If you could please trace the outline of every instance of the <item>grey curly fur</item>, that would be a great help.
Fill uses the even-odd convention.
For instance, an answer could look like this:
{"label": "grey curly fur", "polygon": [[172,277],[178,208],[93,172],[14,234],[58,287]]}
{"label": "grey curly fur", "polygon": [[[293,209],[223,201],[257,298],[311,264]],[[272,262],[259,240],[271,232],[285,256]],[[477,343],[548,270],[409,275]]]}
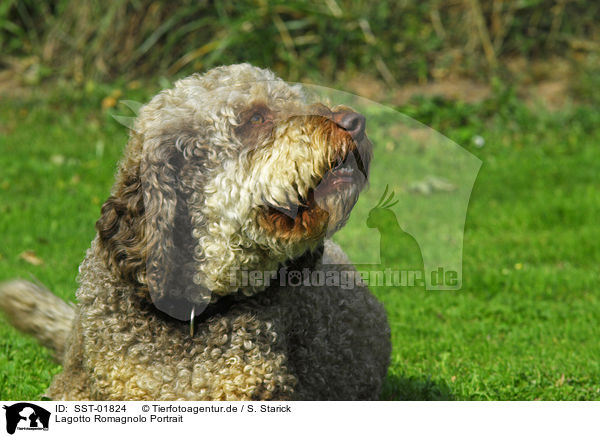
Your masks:
{"label": "grey curly fur", "polygon": [[[368,289],[360,284],[349,290],[334,286],[241,285],[231,279],[231,272],[241,269],[271,271],[283,266],[335,272],[351,269],[343,251],[326,237],[343,225],[365,181],[348,186],[342,195],[319,188],[336,159],[363,153],[363,172],[367,173],[371,147],[367,139],[354,138],[331,120],[350,109],[307,106],[302,90],[277,79],[271,72],[245,64],[222,67],[178,81],[173,89],[162,92],[141,109],[110,196],[97,223],[98,234],[80,267],[77,311],[63,312],[63,323],[73,325],[69,338],[46,343],[61,353],[64,347],[63,372],[56,377],[45,395],[55,400],[214,400],[275,399],[283,400],[378,399],[390,356],[390,332],[384,309]],[[208,307],[197,319],[194,337],[185,319],[191,306]],[[11,293],[0,287],[0,302]],[[40,327],[28,331],[39,337]],[[3,310],[14,312],[9,302]]]}

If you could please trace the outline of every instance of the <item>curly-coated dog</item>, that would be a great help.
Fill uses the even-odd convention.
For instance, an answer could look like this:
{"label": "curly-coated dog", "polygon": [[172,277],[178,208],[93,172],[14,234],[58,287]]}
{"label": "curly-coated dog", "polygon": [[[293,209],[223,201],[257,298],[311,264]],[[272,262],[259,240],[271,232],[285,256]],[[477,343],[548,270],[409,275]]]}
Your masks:
{"label": "curly-coated dog", "polygon": [[[372,147],[365,133],[365,117],[347,108],[309,104],[302,87],[279,80],[270,71],[243,64],[218,68],[177,81],[173,89],[162,91],[140,110],[116,178],[116,182],[97,223],[97,235],[81,265],[76,309],[66,304],[44,289],[22,280],[1,285],[0,304],[15,326],[36,336],[44,344],[54,349],[64,367],[45,394],[56,400],[271,400],[378,399],[390,356],[390,331],[384,309],[359,279],[354,287],[342,287],[335,280],[352,269],[343,251],[327,238],[344,224],[366,181]],[[314,284],[306,278],[321,279]]]}

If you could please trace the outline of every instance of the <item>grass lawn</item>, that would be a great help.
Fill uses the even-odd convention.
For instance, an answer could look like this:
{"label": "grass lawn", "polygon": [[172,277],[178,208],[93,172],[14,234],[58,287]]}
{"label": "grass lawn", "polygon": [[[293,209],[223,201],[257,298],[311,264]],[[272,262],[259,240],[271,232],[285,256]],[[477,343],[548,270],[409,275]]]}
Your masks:
{"label": "grass lawn", "polygon": [[[432,99],[418,101],[399,110],[433,127],[466,148],[483,161],[470,201],[465,230],[462,290],[449,292],[380,288],[374,290],[389,312],[394,350],[382,399],[533,400],[600,399],[600,294],[598,290],[600,250],[600,112],[589,107],[575,106],[551,113],[541,108],[532,109],[506,91],[478,105]],[[50,96],[0,100],[0,280],[16,277],[36,278],[61,297],[73,301],[78,265],[94,234],[94,225],[102,203],[109,193],[116,164],[127,137],[127,130],[100,109],[102,97],[111,90],[88,90],[84,92],[69,91]],[[0,399],[37,399],[60,369],[47,351],[0,320]],[[373,161],[373,175],[394,171],[393,161]],[[142,93],[127,92],[122,99],[143,100]],[[486,144],[478,149],[472,139],[480,135]],[[378,132],[369,132],[376,144]]]}

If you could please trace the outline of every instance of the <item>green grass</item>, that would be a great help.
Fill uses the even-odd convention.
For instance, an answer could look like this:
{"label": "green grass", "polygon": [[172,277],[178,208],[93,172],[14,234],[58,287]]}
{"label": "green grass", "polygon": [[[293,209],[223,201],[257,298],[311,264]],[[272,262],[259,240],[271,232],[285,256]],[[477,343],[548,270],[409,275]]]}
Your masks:
{"label": "green grass", "polygon": [[[99,214],[101,202],[108,196],[115,165],[127,137],[126,129],[119,126],[95,109],[100,107],[100,100],[91,98],[92,102],[85,105],[61,96],[49,99],[32,99],[26,103],[4,99],[0,100],[0,227],[0,280],[18,277],[38,280],[64,299],[74,300],[77,269],[94,234],[94,224]],[[2,321],[0,327],[0,399],[34,399],[45,390],[54,374],[61,369],[51,361],[49,353],[29,338],[19,335]],[[40,266],[31,265],[19,257],[22,252],[32,250],[45,263]]]}
{"label": "green grass", "polygon": [[[501,400],[600,399],[600,375],[597,313],[600,309],[600,299],[598,291],[600,242],[597,220],[600,210],[600,194],[598,190],[600,122],[598,113],[589,108],[573,108],[560,113],[548,114],[539,109],[531,110],[511,98],[472,107],[442,102],[425,102],[406,111],[440,129],[481,158],[483,163],[471,197],[465,232],[464,251],[464,289],[458,292],[435,292],[387,290],[379,294],[388,310],[392,326],[394,349],[390,374],[383,398]],[[469,140],[477,134],[486,138],[486,146],[478,151]]]}
{"label": "green grass", "polygon": [[[554,113],[529,108],[509,93],[499,93],[491,100],[475,106],[433,99],[416,102],[399,110],[432,126],[474,153],[484,162],[470,200],[464,239],[463,290],[448,292],[378,288],[374,290],[386,307],[392,329],[393,349],[392,362],[382,399],[454,399],[465,400],[600,399],[600,325],[600,295],[596,289],[599,277],[600,233],[596,220],[600,213],[600,114],[587,107],[573,107]],[[100,206],[109,193],[117,160],[126,141],[127,131],[99,109],[103,90],[87,90],[25,100],[0,99],[0,280],[16,277],[36,278],[65,299],[73,300],[78,265],[91,240]],[[60,368],[52,362],[48,352],[0,320],[0,399],[37,399]],[[392,160],[374,161],[373,176],[396,170]],[[25,262],[19,255],[30,249],[45,263],[39,267]],[[473,145],[472,137],[480,134],[487,142],[481,150]],[[142,98],[129,92],[122,98],[136,100]],[[370,132],[377,145],[378,132]]]}

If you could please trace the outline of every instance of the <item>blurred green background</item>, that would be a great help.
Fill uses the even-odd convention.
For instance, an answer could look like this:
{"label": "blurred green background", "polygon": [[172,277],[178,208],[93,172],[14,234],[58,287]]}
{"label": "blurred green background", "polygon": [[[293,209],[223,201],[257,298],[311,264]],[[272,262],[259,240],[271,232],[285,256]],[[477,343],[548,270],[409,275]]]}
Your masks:
{"label": "blurred green background", "polygon": [[[272,69],[284,79],[336,87],[384,103],[448,136],[484,162],[473,191],[465,228],[463,290],[456,292],[428,292],[418,289],[374,289],[388,311],[394,347],[391,366],[382,399],[482,399],[501,400],[562,399],[600,399],[600,296],[596,287],[600,278],[600,232],[597,225],[600,208],[600,2],[549,0],[302,1],[241,1],[235,2],[120,0],[104,1],[0,1],[0,281],[14,277],[36,278],[66,300],[74,300],[77,267],[94,234],[94,223],[112,184],[115,167],[127,139],[127,130],[111,116],[132,114],[119,100],[145,101],[179,77],[218,65],[244,61]],[[0,320],[0,399],[37,399],[60,367],[53,363],[48,352]],[[373,175],[394,171],[393,162],[373,162]],[[368,132],[376,144],[383,144],[388,155],[397,152],[376,132]],[[443,196],[441,192],[413,194]]]}
{"label": "blurred green background", "polygon": [[35,83],[49,76],[59,76],[81,83],[87,80],[110,80],[124,77],[131,78],[180,75],[224,64],[246,61],[265,67],[270,67],[287,80],[306,80],[331,81],[365,72],[385,81],[387,85],[460,75],[484,79],[495,73],[511,70],[509,61],[544,59],[557,55],[569,61],[592,61],[598,49],[600,3],[580,0],[501,0],[347,1],[343,0],[309,1],[175,1],[129,0],[72,2],[67,0],[40,2],[33,0],[4,0],[0,7],[0,49],[4,63],[22,63],[23,81]]}

